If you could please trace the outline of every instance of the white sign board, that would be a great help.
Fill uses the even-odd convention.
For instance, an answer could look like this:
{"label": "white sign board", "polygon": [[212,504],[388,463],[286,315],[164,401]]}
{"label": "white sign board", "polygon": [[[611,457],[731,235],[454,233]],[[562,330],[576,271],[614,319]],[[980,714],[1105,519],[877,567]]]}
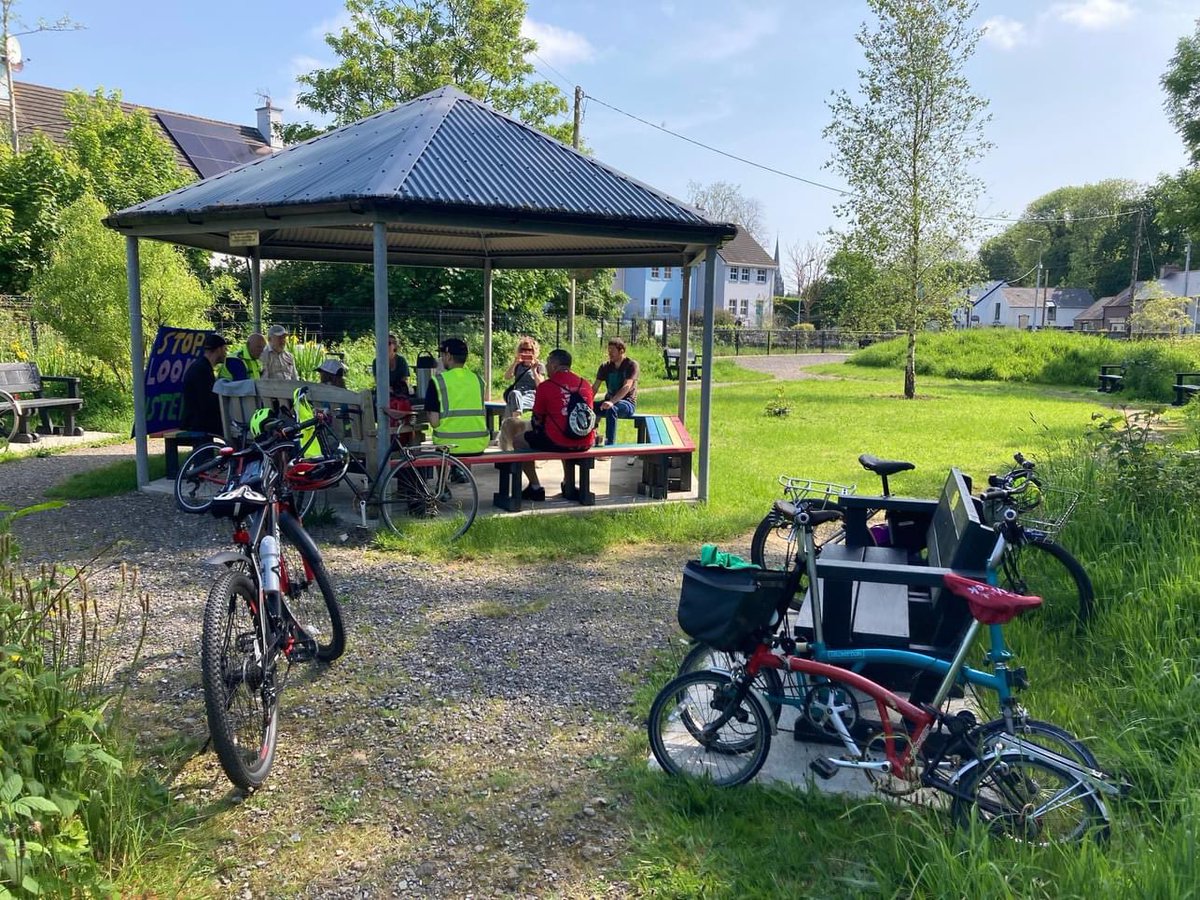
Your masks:
{"label": "white sign board", "polygon": [[242,230],[240,231],[231,231],[228,238],[230,246],[259,246],[259,232],[256,230]]}

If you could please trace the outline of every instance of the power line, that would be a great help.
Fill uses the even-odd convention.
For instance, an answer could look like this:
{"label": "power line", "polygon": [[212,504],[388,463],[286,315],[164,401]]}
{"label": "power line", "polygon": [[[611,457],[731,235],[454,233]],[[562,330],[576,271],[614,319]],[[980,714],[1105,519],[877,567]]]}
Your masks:
{"label": "power line", "polygon": [[[859,196],[851,191],[791,173],[723,150],[677,132],[616,107],[591,94],[585,94],[586,99],[592,100],[617,113],[676,138],[717,154],[782,177],[835,193],[844,197],[854,198]],[[1008,217],[976,215],[971,217],[979,221],[1040,224],[1071,223],[1120,218],[1137,212],[1137,207],[1108,214],[1099,214],[1088,216],[1069,216],[1048,218]]]}
{"label": "power line", "polygon": [[[538,60],[552,72],[559,76],[563,80],[557,84],[569,93],[574,89],[569,84],[570,80],[541,56],[534,51],[529,54]],[[548,80],[555,80],[550,77]]]}

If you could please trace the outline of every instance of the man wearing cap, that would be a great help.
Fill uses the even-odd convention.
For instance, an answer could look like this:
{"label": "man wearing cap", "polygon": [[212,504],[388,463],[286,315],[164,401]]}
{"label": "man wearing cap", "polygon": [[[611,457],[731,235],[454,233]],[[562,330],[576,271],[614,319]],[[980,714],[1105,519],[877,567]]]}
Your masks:
{"label": "man wearing cap", "polygon": [[431,379],[425,398],[425,411],[433,431],[433,443],[439,445],[452,445],[452,452],[457,456],[481,453],[488,445],[490,436],[486,423],[484,400],[484,385],[479,376],[465,368],[468,352],[467,344],[460,338],[448,338],[442,342],[439,351],[443,370]]}
{"label": "man wearing cap", "polygon": [[262,356],[262,379],[276,379],[299,380],[299,378],[294,359],[285,347],[289,331],[284,325],[272,325],[268,332],[267,341],[268,345]]}
{"label": "man wearing cap", "polygon": [[249,379],[256,380],[262,376],[262,365],[260,361],[266,346],[266,339],[261,333],[255,332],[248,337],[245,345],[238,349],[228,356],[224,364],[218,370],[218,377],[236,381]]}
{"label": "man wearing cap", "polygon": [[193,360],[184,373],[182,384],[183,414],[181,425],[183,429],[217,435],[223,434],[218,396],[212,391],[216,381],[215,369],[225,361],[227,354],[227,340],[219,333],[211,333],[205,337],[202,355]]}
{"label": "man wearing cap", "polygon": [[340,359],[330,358],[319,364],[316,371],[318,375],[320,384],[328,384],[341,388],[345,388],[345,376],[347,369]]}

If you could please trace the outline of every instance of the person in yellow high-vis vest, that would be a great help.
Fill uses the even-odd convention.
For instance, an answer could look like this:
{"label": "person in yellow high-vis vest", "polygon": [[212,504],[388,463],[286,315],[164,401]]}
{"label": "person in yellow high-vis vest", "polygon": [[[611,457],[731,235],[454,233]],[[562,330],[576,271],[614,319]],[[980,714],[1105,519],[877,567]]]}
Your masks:
{"label": "person in yellow high-vis vest", "polygon": [[260,359],[267,342],[262,334],[255,332],[250,335],[244,345],[230,354],[226,361],[218,371],[217,377],[236,381],[245,379],[256,380],[261,377],[262,369]]}
{"label": "person in yellow high-vis vest", "polygon": [[465,368],[468,352],[466,342],[457,338],[450,338],[443,341],[439,349],[443,370],[431,379],[425,398],[425,412],[433,431],[433,444],[451,446],[454,455],[459,456],[480,453],[488,446],[490,436],[486,423],[483,382],[477,374]]}

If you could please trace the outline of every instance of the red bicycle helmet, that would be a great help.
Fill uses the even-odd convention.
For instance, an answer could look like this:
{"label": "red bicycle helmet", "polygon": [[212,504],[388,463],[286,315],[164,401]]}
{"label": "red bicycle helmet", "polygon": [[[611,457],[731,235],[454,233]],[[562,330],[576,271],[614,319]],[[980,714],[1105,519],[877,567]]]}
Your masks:
{"label": "red bicycle helmet", "polygon": [[350,458],[348,449],[339,441],[334,448],[322,447],[322,455],[313,457],[297,457],[288,463],[284,475],[288,484],[293,490],[306,491],[322,490],[332,486],[341,480],[347,470]]}

